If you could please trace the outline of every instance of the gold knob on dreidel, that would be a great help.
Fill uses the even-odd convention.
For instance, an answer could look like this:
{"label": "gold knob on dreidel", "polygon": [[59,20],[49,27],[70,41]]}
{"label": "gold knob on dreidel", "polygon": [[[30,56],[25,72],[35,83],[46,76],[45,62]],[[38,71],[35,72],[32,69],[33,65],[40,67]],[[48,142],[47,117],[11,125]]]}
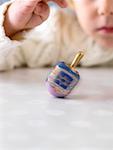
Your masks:
{"label": "gold knob on dreidel", "polygon": [[74,68],[77,67],[77,66],[84,55],[84,52],[80,51],[76,54],[76,55],[73,61],[70,66],[70,68]]}

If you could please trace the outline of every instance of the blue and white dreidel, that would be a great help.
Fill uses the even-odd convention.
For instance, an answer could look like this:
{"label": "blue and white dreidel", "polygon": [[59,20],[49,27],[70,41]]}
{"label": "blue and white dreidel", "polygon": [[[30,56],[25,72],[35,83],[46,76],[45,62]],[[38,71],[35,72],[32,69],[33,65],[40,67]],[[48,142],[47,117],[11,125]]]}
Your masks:
{"label": "blue and white dreidel", "polygon": [[59,62],[55,67],[52,72],[51,72],[47,78],[46,83],[49,91],[52,95],[56,97],[63,98],[67,96],[77,84],[80,79],[80,76],[78,72],[75,67],[77,66],[84,55],[84,53],[80,51],[80,52],[77,53],[71,65],[69,66],[67,65],[63,62]]}

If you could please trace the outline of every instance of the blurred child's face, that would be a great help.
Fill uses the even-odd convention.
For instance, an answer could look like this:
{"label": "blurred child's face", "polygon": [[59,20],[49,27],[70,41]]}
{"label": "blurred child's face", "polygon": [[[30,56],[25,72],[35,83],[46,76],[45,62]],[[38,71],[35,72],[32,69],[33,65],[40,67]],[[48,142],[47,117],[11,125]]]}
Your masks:
{"label": "blurred child's face", "polygon": [[75,10],[79,21],[81,26],[85,32],[86,33],[91,36],[92,36],[94,40],[100,44],[102,46],[109,48],[113,47],[113,0],[73,0],[75,5]]}

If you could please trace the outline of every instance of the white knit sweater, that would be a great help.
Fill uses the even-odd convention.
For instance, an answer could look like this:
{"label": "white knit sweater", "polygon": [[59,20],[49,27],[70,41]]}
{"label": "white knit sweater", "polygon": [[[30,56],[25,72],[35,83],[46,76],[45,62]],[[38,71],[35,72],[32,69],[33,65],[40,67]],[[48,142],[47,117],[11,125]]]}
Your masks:
{"label": "white knit sweater", "polygon": [[85,52],[85,56],[82,60],[81,62],[81,66],[88,66],[101,65],[101,66],[105,65],[109,65],[113,66],[113,50],[107,50],[102,48],[89,37],[86,35],[84,33],[80,27],[75,15],[73,12],[66,9],[63,10],[55,8],[51,8],[51,13],[48,19],[41,25],[29,31],[25,31],[15,35],[12,40],[5,35],[5,33],[3,25],[4,19],[4,15],[6,11],[8,6],[11,2],[9,2],[0,6],[0,71],[3,71],[8,70],[26,65],[31,68],[42,67],[50,65],[54,65],[59,61],[64,61],[69,64],[70,64],[76,53],[80,50],[84,50]]}

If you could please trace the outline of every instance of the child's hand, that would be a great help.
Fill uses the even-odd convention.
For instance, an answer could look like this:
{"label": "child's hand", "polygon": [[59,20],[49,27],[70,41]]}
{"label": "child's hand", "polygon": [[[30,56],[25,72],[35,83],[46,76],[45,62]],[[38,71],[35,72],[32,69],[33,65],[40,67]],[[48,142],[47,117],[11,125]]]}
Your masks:
{"label": "child's hand", "polygon": [[48,18],[50,10],[49,11],[49,7],[47,3],[47,2],[52,1],[56,3],[61,7],[66,7],[66,5],[67,5],[65,0],[15,0],[10,6],[7,11],[4,23],[5,31],[7,35],[7,36],[11,36],[20,31],[25,29],[29,29],[34,27],[42,23],[43,22]]}

